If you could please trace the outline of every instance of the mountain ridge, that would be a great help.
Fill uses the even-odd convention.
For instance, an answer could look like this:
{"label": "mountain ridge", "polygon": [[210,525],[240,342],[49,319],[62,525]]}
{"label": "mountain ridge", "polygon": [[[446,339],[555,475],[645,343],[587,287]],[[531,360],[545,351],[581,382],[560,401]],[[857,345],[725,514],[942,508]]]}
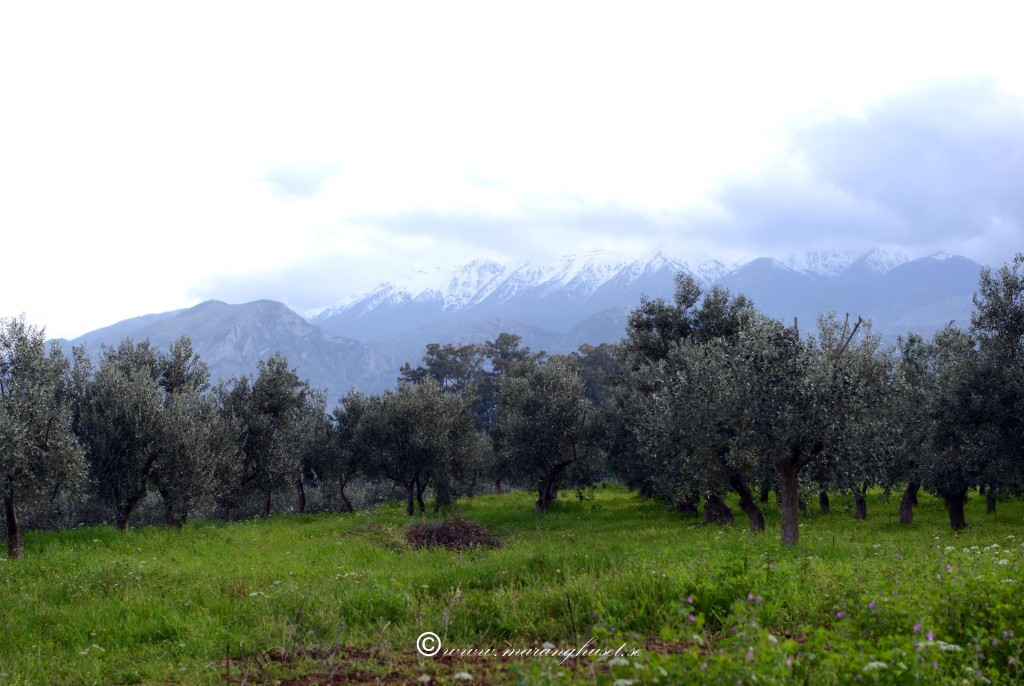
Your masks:
{"label": "mountain ridge", "polygon": [[964,257],[939,254],[913,260],[878,250],[861,253],[810,253],[800,259],[779,260],[766,257],[728,266],[712,257],[680,259],[656,249],[632,260],[604,252],[568,256],[542,265],[503,265],[492,260],[476,260],[459,267],[387,282],[366,295],[301,316],[280,303],[265,299],[233,306],[213,299],[190,308],[128,319],[89,333],[63,345],[86,343],[93,354],[125,337],[148,338],[161,348],[180,335],[189,335],[197,352],[209,364],[215,379],[254,373],[258,360],[280,351],[314,386],[327,389],[332,400],[352,387],[373,392],[393,385],[403,362],[417,363],[427,343],[481,343],[506,330],[521,335],[525,345],[552,353],[567,353],[586,343],[617,342],[625,333],[628,314],[643,297],[672,299],[677,272],[689,273],[705,289],[717,285],[748,296],[763,313],[789,323],[797,316],[803,331],[810,331],[818,314],[829,310],[863,316],[889,341],[911,329],[927,337],[952,320],[968,324],[981,266]]}

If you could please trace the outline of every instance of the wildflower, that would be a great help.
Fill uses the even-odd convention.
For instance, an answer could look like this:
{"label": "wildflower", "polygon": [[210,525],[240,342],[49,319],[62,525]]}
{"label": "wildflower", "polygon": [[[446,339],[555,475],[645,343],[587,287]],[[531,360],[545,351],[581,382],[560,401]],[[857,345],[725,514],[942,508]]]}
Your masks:
{"label": "wildflower", "polygon": [[472,681],[473,679],[472,675],[467,672],[464,671],[453,674],[452,679],[456,681]]}
{"label": "wildflower", "polygon": [[615,657],[610,660],[606,663],[610,666],[627,666],[630,664],[629,661],[621,657]]}
{"label": "wildflower", "polygon": [[1014,634],[1011,630],[1005,630],[1003,633],[1003,638],[1006,639],[1012,638]]}
{"label": "wildflower", "polygon": [[922,625],[919,623],[915,623],[912,629],[913,633],[917,633],[921,631]]}
{"label": "wildflower", "polygon": [[793,662],[791,657],[787,657],[786,661],[786,665],[792,668]]}
{"label": "wildflower", "polygon": [[932,631],[929,631],[927,634],[927,638],[930,642],[934,641],[934,635]]}
{"label": "wildflower", "polygon": [[752,648],[749,648],[747,652],[746,657],[748,661],[753,661],[754,659],[754,652]]}
{"label": "wildflower", "polygon": [[695,615],[691,613],[690,615],[689,613],[688,620],[689,622],[694,623],[696,620]]}
{"label": "wildflower", "polygon": [[747,599],[748,601],[753,602],[755,598],[754,594],[753,593],[749,593]]}
{"label": "wildflower", "polygon": [[845,612],[844,611],[840,611],[836,613],[837,618],[841,619],[845,616]]}
{"label": "wildflower", "polygon": [[692,605],[694,602],[694,600],[692,596],[688,596],[686,600],[687,600],[687,603]]}
{"label": "wildflower", "polygon": [[[700,668],[702,671],[706,671],[708,667],[708,666],[707,662],[705,662],[701,664]],[[1012,657],[1011,659],[1011,664],[1012,662]]]}
{"label": "wildflower", "polygon": [[872,610],[874,610],[875,606],[875,604],[872,600],[872,602],[869,602],[867,606],[867,609]]}
{"label": "wildflower", "polygon": [[947,565],[946,567],[946,571],[947,573],[951,573],[953,570],[953,569],[951,565]]}
{"label": "wildflower", "polygon": [[1015,661],[1016,660],[1012,657],[1010,657],[1007,664],[1012,666],[1016,664]]}

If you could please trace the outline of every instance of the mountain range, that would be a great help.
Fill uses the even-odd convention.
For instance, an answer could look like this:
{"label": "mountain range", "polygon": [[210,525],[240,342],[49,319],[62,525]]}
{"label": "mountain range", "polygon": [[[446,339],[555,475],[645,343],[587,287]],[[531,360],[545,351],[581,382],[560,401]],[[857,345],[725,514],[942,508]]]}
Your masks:
{"label": "mountain range", "polygon": [[603,251],[568,257],[549,263],[508,265],[481,259],[456,268],[414,272],[364,293],[300,315],[282,304],[266,300],[234,305],[210,300],[191,308],[129,319],[63,343],[67,347],[83,344],[93,353],[124,338],[149,339],[159,347],[184,334],[191,337],[194,348],[209,365],[215,379],[255,372],[257,362],[279,350],[314,386],[327,389],[331,402],[352,387],[372,392],[392,386],[404,361],[418,362],[427,343],[484,342],[507,330],[522,337],[524,345],[554,353],[570,352],[584,343],[616,342],[624,335],[628,313],[639,304],[641,297],[671,299],[677,272],[689,273],[705,290],[715,284],[749,296],[761,311],[788,323],[797,317],[802,331],[812,331],[818,313],[830,310],[872,320],[874,329],[890,341],[911,330],[927,337],[953,320],[962,326],[968,325],[981,266],[964,257],[940,254],[918,259],[876,250],[865,254],[822,252],[794,255],[783,261],[765,257],[730,266],[712,258],[680,260],[658,250],[631,260]]}

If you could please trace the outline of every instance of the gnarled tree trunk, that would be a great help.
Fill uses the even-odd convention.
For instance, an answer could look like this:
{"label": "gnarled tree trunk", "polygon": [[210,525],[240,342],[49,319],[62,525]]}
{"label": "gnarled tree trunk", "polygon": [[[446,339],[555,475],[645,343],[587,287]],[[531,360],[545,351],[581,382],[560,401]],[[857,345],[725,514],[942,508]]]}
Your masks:
{"label": "gnarled tree trunk", "polygon": [[164,513],[166,525],[172,528],[181,529],[184,525],[184,519],[179,519],[175,514],[173,508],[169,505],[165,505]]}
{"label": "gnarled tree trunk", "polygon": [[732,512],[717,494],[709,493],[706,497],[704,509],[704,522],[722,525],[731,524],[734,520],[734,516]]}
{"label": "gnarled tree trunk", "polygon": [[855,503],[855,518],[861,520],[866,520],[867,514],[865,494],[859,489],[855,489],[854,495]]}
{"label": "gnarled tree trunk", "polygon": [[960,490],[943,492],[942,495],[946,505],[949,514],[951,526],[955,532],[969,528],[969,524],[965,519],[966,488]]}
{"label": "gnarled tree trunk", "polygon": [[421,484],[417,481],[416,486],[416,498],[419,509],[420,514],[424,515],[426,511],[425,502],[424,504],[423,496],[426,486]]}
{"label": "gnarled tree trunk", "polygon": [[900,501],[899,510],[900,524],[913,524],[913,508],[917,503],[917,494],[920,488],[920,482],[909,482]]}
{"label": "gnarled tree trunk", "polygon": [[303,514],[306,512],[307,500],[303,480],[301,477],[296,480],[297,496],[297,507],[298,513]]}
{"label": "gnarled tree trunk", "polygon": [[347,485],[347,479],[343,478],[339,478],[339,491],[343,506],[347,512],[353,512],[354,510],[352,504],[345,493],[345,489]]}
{"label": "gnarled tree trunk", "polygon": [[830,501],[827,489],[823,487],[819,492],[819,506],[820,514],[826,515],[830,513]]}
{"label": "gnarled tree trunk", "polygon": [[7,528],[8,558],[22,558],[24,553],[24,546],[17,518],[14,499],[11,495],[4,496],[4,505]]}
{"label": "gnarled tree trunk", "polygon": [[729,474],[730,486],[740,496],[740,506],[748,516],[750,529],[752,533],[759,533],[764,531],[765,527],[765,522],[763,514],[757,505],[751,492],[737,472]]}
{"label": "gnarled tree trunk", "polygon": [[688,497],[675,501],[675,507],[676,511],[682,514],[695,517],[699,515],[697,505],[694,499]]}
{"label": "gnarled tree trunk", "polygon": [[538,512],[546,514],[549,510],[550,506],[554,499],[556,491],[553,478],[543,479],[538,488],[538,499],[536,502],[536,508]]}

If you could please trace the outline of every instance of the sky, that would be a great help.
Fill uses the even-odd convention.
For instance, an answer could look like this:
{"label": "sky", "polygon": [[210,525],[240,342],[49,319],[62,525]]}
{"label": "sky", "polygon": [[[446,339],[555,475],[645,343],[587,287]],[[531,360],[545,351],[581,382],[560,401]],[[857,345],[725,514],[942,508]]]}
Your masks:
{"label": "sky", "polygon": [[998,267],[1024,246],[1024,7],[1012,2],[599,3],[549,2],[4,3],[0,16],[0,316],[24,315],[52,336],[73,337],[128,317],[183,308],[212,298],[235,303],[270,297],[301,312],[344,300],[405,272],[487,258],[511,264],[600,249],[631,257],[659,247],[680,258],[709,255],[726,262],[812,250],[866,251],[878,246],[914,257],[947,251]]}

